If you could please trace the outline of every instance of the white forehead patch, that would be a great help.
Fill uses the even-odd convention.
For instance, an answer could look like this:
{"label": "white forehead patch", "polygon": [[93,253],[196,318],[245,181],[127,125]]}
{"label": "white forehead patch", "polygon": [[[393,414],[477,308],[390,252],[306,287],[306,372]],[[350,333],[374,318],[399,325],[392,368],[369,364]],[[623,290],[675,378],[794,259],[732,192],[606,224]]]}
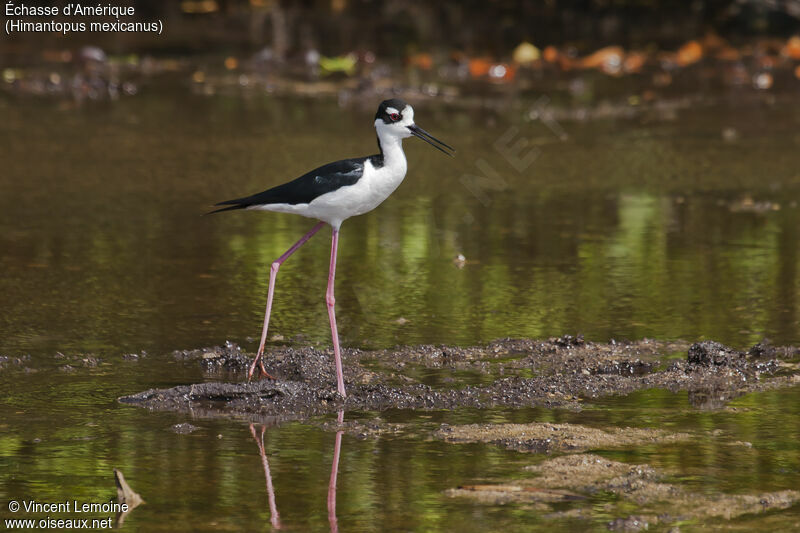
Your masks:
{"label": "white forehead patch", "polygon": [[399,112],[396,108],[392,107],[387,107],[386,109],[386,113],[389,114],[399,114]]}

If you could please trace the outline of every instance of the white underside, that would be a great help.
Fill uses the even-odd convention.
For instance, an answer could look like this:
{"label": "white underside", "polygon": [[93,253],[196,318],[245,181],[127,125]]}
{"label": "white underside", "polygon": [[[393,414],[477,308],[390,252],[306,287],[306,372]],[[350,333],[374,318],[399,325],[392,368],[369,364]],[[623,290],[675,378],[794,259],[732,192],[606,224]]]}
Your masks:
{"label": "white underside", "polygon": [[369,212],[382,203],[400,184],[406,175],[407,163],[402,150],[401,140],[397,139],[391,146],[384,146],[384,166],[377,169],[373,167],[369,160],[365,161],[364,174],[355,184],[342,187],[334,191],[324,194],[305,204],[273,204],[253,206],[247,209],[262,210],[295,214],[324,221],[337,230],[345,219]]}

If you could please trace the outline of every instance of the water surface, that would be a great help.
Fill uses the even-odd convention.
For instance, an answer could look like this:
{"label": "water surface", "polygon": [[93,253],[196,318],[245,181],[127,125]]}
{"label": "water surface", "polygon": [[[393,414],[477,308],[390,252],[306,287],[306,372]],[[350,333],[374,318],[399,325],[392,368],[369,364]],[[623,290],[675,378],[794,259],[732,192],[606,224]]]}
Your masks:
{"label": "water surface", "polygon": [[[0,372],[0,499],[105,501],[114,496],[111,468],[118,467],[148,503],[132,512],[123,526],[134,530],[239,531],[271,528],[259,447],[243,421],[193,420],[201,429],[187,436],[169,429],[188,417],[147,412],[116,404],[119,395],[209,379],[173,360],[170,351],[233,341],[253,350],[259,333],[270,263],[314,224],[290,215],[248,212],[201,217],[214,202],[257,192],[332,159],[374,153],[371,110],[342,109],[327,101],[277,99],[269,96],[190,96],[178,89],[143,94],[111,104],[79,107],[42,101],[0,99],[0,271],[0,355],[30,355],[36,373]],[[545,337],[580,332],[590,340],[712,338],[743,349],[767,336],[776,344],[800,342],[798,319],[799,107],[783,103],[737,106],[724,102],[671,113],[644,112],[635,118],[547,123],[531,119],[524,101],[497,113],[428,103],[417,110],[418,123],[459,150],[453,160],[412,139],[406,142],[410,174],[395,194],[376,211],[343,224],[337,275],[337,316],[343,345],[371,348],[418,343],[476,344],[507,336]],[[471,531],[586,528],[586,522],[552,521],[526,506],[490,507],[444,497],[445,488],[522,476],[522,466],[541,459],[482,445],[455,446],[423,438],[441,422],[562,421],[599,425],[663,426],[708,435],[686,445],[602,453],[679,471],[693,489],[744,493],[795,488],[800,484],[798,389],[737,398],[735,411],[706,412],[693,409],[684,395],[651,390],[626,398],[605,400],[577,414],[544,409],[380,414],[389,421],[411,422],[414,430],[402,438],[360,439],[342,436],[336,512],[342,531],[403,529]],[[307,424],[289,423],[266,429],[265,444],[281,526],[290,530],[326,530],[330,525],[326,500],[336,435]],[[330,233],[325,229],[286,263],[280,273],[270,333],[328,347],[329,332],[324,300]],[[64,373],[56,354],[97,354],[100,366]],[[769,519],[786,526],[800,519],[796,508]],[[608,519],[598,499],[593,527],[603,530]],[[149,354],[137,362],[123,361],[120,355],[144,350]],[[730,439],[752,442],[751,450],[728,446]],[[347,413],[348,418],[372,419],[377,413]],[[459,253],[467,259],[461,269],[453,260]]]}

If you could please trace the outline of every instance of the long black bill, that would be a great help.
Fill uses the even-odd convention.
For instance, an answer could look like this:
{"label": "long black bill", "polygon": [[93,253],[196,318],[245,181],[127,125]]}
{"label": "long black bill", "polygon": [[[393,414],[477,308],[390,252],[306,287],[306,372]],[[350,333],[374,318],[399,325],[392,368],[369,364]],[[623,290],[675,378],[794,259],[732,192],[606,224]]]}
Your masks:
{"label": "long black bill", "polygon": [[450,156],[454,155],[450,152],[446,151],[442,146],[455,153],[455,149],[443,142],[437,139],[421,128],[416,125],[410,125],[412,126],[407,126],[410,132],[415,136],[423,140],[442,152]]}

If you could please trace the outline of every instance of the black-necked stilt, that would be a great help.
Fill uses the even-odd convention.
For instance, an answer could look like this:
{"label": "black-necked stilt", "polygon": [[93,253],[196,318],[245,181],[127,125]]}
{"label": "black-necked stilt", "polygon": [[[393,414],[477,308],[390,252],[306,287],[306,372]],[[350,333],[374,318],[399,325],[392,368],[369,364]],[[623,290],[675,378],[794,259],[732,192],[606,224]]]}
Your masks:
{"label": "black-necked stilt", "polygon": [[345,219],[371,211],[386,199],[399,185],[406,175],[407,163],[401,140],[414,135],[449,155],[453,148],[435,138],[414,123],[414,109],[399,98],[381,102],[374,118],[380,153],[372,156],[343,160],[327,164],[309,172],[292,181],[251,196],[222,202],[218,204],[230,206],[212,212],[242,209],[254,209],[297,214],[321,221],[291,247],[271,265],[267,303],[259,350],[247,374],[250,380],[257,364],[261,374],[269,377],[262,360],[271,311],[276,275],[283,262],[327,223],[332,227],[332,241],[329,274],[326,298],[334,350],[338,392],[346,397],[334,308],[334,284],[339,228]]}

